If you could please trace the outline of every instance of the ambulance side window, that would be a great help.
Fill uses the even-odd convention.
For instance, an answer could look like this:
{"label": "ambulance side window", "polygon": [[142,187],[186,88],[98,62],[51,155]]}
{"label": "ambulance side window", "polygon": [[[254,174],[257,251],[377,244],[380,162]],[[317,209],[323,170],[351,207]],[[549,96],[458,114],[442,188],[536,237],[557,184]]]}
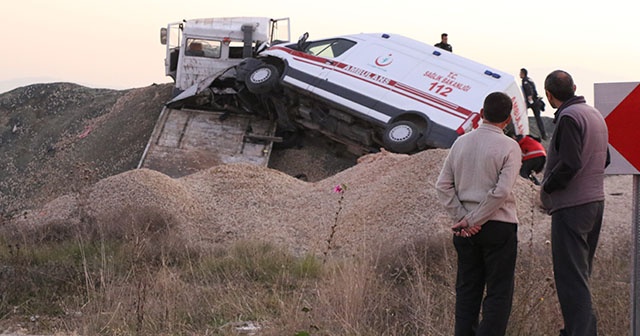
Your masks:
{"label": "ambulance side window", "polygon": [[340,56],[354,45],[357,43],[349,40],[343,39],[333,39],[331,40],[327,40],[312,42],[308,45],[305,51],[310,54],[313,55],[326,58],[334,58]]}

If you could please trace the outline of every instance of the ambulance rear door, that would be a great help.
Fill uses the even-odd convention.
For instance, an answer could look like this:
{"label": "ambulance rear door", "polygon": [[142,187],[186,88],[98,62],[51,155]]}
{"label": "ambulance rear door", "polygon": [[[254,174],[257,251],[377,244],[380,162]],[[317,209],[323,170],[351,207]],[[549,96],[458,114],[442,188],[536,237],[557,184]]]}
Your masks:
{"label": "ambulance rear door", "polygon": [[434,47],[432,53],[424,55],[415,69],[404,78],[398,89],[410,96],[412,101],[411,109],[423,112],[428,116],[431,122],[455,131],[459,134],[465,133],[476,127],[479,119],[479,113],[486,95],[495,84],[496,79],[486,74],[484,68],[475,63],[449,53],[444,53]]}

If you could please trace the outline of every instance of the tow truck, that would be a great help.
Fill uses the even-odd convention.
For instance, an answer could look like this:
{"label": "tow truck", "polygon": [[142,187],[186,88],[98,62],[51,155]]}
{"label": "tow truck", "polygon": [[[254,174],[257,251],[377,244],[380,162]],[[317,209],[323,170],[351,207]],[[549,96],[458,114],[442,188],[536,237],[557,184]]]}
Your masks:
{"label": "tow truck", "polygon": [[[160,30],[161,44],[166,45],[165,74],[174,80],[174,97],[163,107],[137,168],[147,168],[161,172],[171,177],[178,178],[220,164],[239,162],[267,166],[274,142],[282,141],[276,134],[276,119],[271,111],[265,111],[260,103],[251,96],[243,100],[243,88],[226,85],[219,92],[209,85],[214,81],[236,80],[237,76],[234,66],[256,55],[259,51],[274,43],[288,42],[290,33],[289,18],[276,19],[261,17],[230,17],[186,20],[169,24]],[[206,100],[202,98],[202,91],[207,91]]]}

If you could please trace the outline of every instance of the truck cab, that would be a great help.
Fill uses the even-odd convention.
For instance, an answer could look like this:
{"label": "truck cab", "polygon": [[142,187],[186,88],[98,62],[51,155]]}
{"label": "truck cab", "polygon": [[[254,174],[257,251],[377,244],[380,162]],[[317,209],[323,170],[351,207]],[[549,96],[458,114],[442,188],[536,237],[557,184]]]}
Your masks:
{"label": "truck cab", "polygon": [[290,31],[289,18],[274,19],[263,17],[226,17],[224,18],[209,18],[186,20],[180,22],[170,23],[160,31],[161,44],[166,45],[165,68],[165,74],[173,79],[175,83],[174,96],[208,77],[221,73],[227,69],[256,54],[262,46],[280,41],[289,41]]}

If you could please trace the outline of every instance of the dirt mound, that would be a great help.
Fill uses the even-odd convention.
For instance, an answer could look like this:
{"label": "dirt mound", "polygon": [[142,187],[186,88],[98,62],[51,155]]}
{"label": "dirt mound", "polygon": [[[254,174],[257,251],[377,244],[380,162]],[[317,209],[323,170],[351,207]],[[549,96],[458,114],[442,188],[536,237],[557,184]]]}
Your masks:
{"label": "dirt mound", "polygon": [[[303,147],[274,151],[269,168],[237,164],[217,166],[176,180],[152,170],[135,169],[163,104],[170,95],[171,85],[155,85],[145,88],[121,91],[88,89],[70,83],[29,86],[0,96],[0,120],[4,128],[1,134],[0,158],[5,164],[0,169],[0,204],[5,222],[17,225],[25,231],[36,230],[47,239],[64,239],[80,224],[95,225],[106,231],[126,230],[126,226],[138,228],[148,224],[151,217],[162,226],[155,229],[176,235],[189,244],[206,249],[242,239],[260,239],[287,246],[297,252],[353,254],[381,245],[401,245],[433,235],[448,235],[449,219],[437,200],[434,185],[447,150],[430,150],[409,156],[383,152],[355,159],[335,144],[319,137],[308,137]],[[543,246],[549,238],[549,217],[538,208],[538,189],[525,179],[519,179],[515,190],[520,221],[519,235],[521,244]],[[616,243],[613,237],[621,237],[626,229],[631,205],[631,176],[613,176],[606,179],[607,201],[603,245]],[[332,188],[341,184],[348,186],[344,194],[335,193]]]}
{"label": "dirt mound", "polygon": [[163,104],[170,98],[171,86],[167,84],[127,90],[93,89],[70,83],[33,84],[0,95],[0,161],[4,163],[0,167],[0,211],[5,218],[14,216],[24,209],[35,208],[59,196],[77,191],[102,179],[135,168],[141,156]]}
{"label": "dirt mound", "polygon": [[[19,226],[49,232],[56,231],[47,228],[65,223],[80,223],[83,215],[92,218],[91,222],[108,232],[115,223],[124,223],[128,226],[143,227],[147,217],[156,218],[167,224],[171,233],[192,246],[207,250],[239,240],[263,240],[287,247],[298,253],[354,255],[364,251],[377,251],[380,245],[400,247],[419,239],[448,234],[449,218],[437,200],[434,184],[447,150],[429,150],[410,156],[383,152],[362,157],[357,165],[317,182],[306,182],[273,169],[243,164],[222,165],[178,179],[147,169],[132,170],[102,180],[80,193],[61,197],[47,204],[40,210],[25,214],[18,219]],[[521,220],[521,239],[529,241],[532,214],[537,226],[546,227],[549,218],[537,208],[537,192],[528,181],[521,179],[517,184],[518,203]],[[545,230],[537,230],[536,243],[543,243],[546,238]],[[347,186],[343,194],[334,192],[335,185]],[[143,213],[147,216],[130,216]]]}
{"label": "dirt mound", "polygon": [[[171,98],[172,84],[153,85],[143,88],[124,90],[93,89],[70,83],[32,84],[0,95],[0,163],[0,218],[7,219],[18,215],[23,211],[37,208],[62,195],[76,192],[105,178],[136,168],[164,104]],[[310,181],[317,181],[354,165],[357,157],[347,153],[338,145],[319,137],[304,138],[303,146],[289,149],[274,150],[270,162],[270,167],[283,171],[293,176],[304,176]]]}

